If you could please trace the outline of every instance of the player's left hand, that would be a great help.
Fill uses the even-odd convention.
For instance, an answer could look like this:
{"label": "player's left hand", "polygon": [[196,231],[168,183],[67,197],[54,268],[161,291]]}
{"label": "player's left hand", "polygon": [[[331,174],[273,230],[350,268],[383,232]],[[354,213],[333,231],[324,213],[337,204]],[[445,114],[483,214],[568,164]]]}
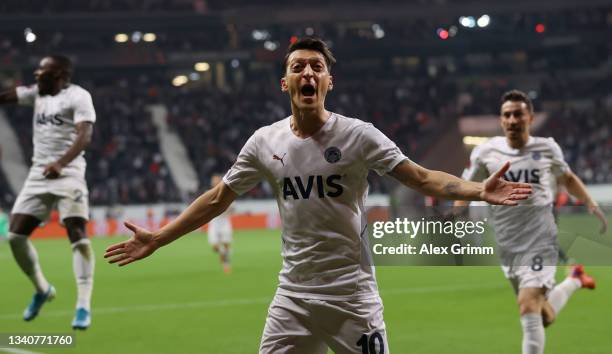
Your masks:
{"label": "player's left hand", "polygon": [[608,225],[608,222],[606,216],[597,204],[592,204],[588,206],[589,213],[593,214],[594,215],[599,219],[601,223],[600,234],[602,234],[606,233]]}
{"label": "player's left hand", "polygon": [[518,205],[518,200],[524,200],[528,198],[532,192],[532,186],[527,183],[510,182],[505,180],[503,176],[508,170],[510,166],[510,162],[506,162],[500,169],[483,182],[484,189],[481,193],[481,199],[489,203],[489,204],[513,206]]}
{"label": "player's left hand", "polygon": [[46,166],[43,172],[43,176],[48,179],[54,179],[58,178],[61,174],[63,167],[60,163],[56,162],[52,162],[52,163],[46,165]]}

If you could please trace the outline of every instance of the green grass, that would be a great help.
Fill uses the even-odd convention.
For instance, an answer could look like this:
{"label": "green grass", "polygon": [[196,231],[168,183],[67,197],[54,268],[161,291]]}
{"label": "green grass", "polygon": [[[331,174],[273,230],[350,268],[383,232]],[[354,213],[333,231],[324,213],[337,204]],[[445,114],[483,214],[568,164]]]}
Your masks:
{"label": "green grass", "polygon": [[[233,255],[234,272],[230,275],[224,275],[203,234],[190,235],[172,245],[161,250],[150,259],[121,269],[105,263],[101,256],[106,246],[123,238],[95,239],[94,246],[97,256],[92,328],[77,334],[77,345],[72,349],[25,348],[40,353],[157,353],[256,354],[269,303],[274,295],[281,262],[279,232],[240,232],[235,235],[235,247]],[[417,353],[514,354],[520,352],[521,329],[513,294],[499,267],[378,267],[377,274],[384,304],[390,344],[393,353]],[[69,332],[75,298],[75,291],[70,251],[66,240],[35,241],[47,277],[58,289],[56,301],[46,304],[38,319],[28,324],[21,320],[21,313],[32,293],[31,285],[18,269],[12,258],[7,243],[0,243],[0,333]],[[588,269],[598,280],[598,288],[595,292],[580,291],[572,298],[555,325],[547,330],[547,353],[611,354],[610,321],[612,317],[612,269],[608,267],[592,267]]]}

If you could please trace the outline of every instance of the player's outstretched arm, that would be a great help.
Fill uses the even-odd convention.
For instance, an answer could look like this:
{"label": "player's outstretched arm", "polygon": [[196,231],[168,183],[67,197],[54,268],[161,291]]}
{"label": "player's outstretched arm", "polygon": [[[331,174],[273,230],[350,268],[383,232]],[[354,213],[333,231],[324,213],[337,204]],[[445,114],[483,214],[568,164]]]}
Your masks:
{"label": "player's outstretched arm", "polygon": [[146,257],[150,255],[162,246],[166,245],[186,234],[197,229],[211,220],[227,209],[238,195],[222,182],[217,185],[199,197],[174,220],[159,230],[152,232],[127,222],[124,224],[135,234],[127,241],[112,245],[107,248],[104,257],[109,258],[109,263],[119,263],[119,266],[123,266]]}
{"label": "player's outstretched arm", "polygon": [[502,205],[518,205],[517,201],[527,199],[532,191],[531,184],[513,182],[509,182],[503,179],[503,175],[510,167],[509,161],[501,168],[482,183],[467,181],[447,173],[439,171],[429,170],[409,161],[404,161],[395,167],[389,174],[408,187],[413,188],[424,194],[451,200],[480,200],[485,201],[491,204]]}
{"label": "player's outstretched arm", "polygon": [[48,164],[43,171],[43,177],[50,179],[54,179],[59,177],[63,168],[76,158],[84,150],[85,150],[90,143],[92,138],[93,128],[93,123],[89,122],[81,122],[76,124],[76,133],[77,135],[71,147],[56,161]]}
{"label": "player's outstretched arm", "polygon": [[17,103],[18,101],[17,93],[15,88],[14,88],[1,92],[0,93],[0,104],[6,104]]}
{"label": "player's outstretched arm", "polygon": [[606,217],[598,205],[589,194],[584,184],[580,178],[572,172],[570,171],[561,176],[558,181],[565,186],[567,190],[571,195],[584,202],[590,213],[595,215],[600,220],[601,224],[600,233],[604,234],[607,230],[608,224]]}

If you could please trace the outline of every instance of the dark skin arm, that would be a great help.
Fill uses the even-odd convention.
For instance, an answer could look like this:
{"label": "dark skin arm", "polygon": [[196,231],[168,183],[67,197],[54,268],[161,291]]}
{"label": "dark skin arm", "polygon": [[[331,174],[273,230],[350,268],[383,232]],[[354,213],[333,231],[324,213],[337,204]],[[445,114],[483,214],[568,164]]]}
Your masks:
{"label": "dark skin arm", "polygon": [[43,172],[44,178],[54,179],[59,177],[63,168],[69,164],[73,160],[88,146],[91,140],[93,129],[93,123],[89,122],[81,122],[76,125],[77,137],[73,144],[60,159],[52,163],[48,164]]}
{"label": "dark skin arm", "polygon": [[14,88],[1,92],[0,93],[0,104],[13,104],[18,102],[17,94],[15,88]]}

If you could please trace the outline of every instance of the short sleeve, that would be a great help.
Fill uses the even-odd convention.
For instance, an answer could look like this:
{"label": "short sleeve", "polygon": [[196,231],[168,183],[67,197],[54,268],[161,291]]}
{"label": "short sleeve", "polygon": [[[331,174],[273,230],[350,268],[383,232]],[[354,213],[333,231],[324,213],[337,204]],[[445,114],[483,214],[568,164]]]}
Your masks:
{"label": "short sleeve", "polygon": [[488,177],[488,171],[485,164],[482,160],[482,152],[483,150],[482,146],[476,146],[473,150],[470,156],[470,164],[468,168],[466,168],[462,174],[462,178],[466,180],[473,181],[482,181]]}
{"label": "short sleeve", "polygon": [[549,138],[550,145],[552,154],[552,160],[551,171],[557,178],[568,173],[572,171],[564,158],[563,153],[560,147],[553,138]]}
{"label": "short sleeve", "polygon": [[93,104],[92,98],[90,93],[84,90],[79,90],[73,99],[74,121],[75,124],[82,122],[92,122],[92,123],[96,121],[96,113]]}
{"label": "short sleeve", "polygon": [[254,187],[264,178],[260,168],[260,164],[257,155],[257,132],[248,139],[248,140],[241,150],[234,164],[228,171],[223,178],[223,182],[233,191],[240,195],[245,193]]}
{"label": "short sleeve", "polygon": [[18,104],[23,105],[32,106],[35,100],[38,93],[38,89],[37,85],[33,85],[29,86],[20,86],[16,87],[16,91],[18,102]]}
{"label": "short sleeve", "polygon": [[369,170],[373,170],[381,176],[390,172],[400,163],[405,160],[410,160],[401,151],[396,144],[371,124],[365,124],[361,130],[358,143],[361,147],[364,160],[366,165]]}

